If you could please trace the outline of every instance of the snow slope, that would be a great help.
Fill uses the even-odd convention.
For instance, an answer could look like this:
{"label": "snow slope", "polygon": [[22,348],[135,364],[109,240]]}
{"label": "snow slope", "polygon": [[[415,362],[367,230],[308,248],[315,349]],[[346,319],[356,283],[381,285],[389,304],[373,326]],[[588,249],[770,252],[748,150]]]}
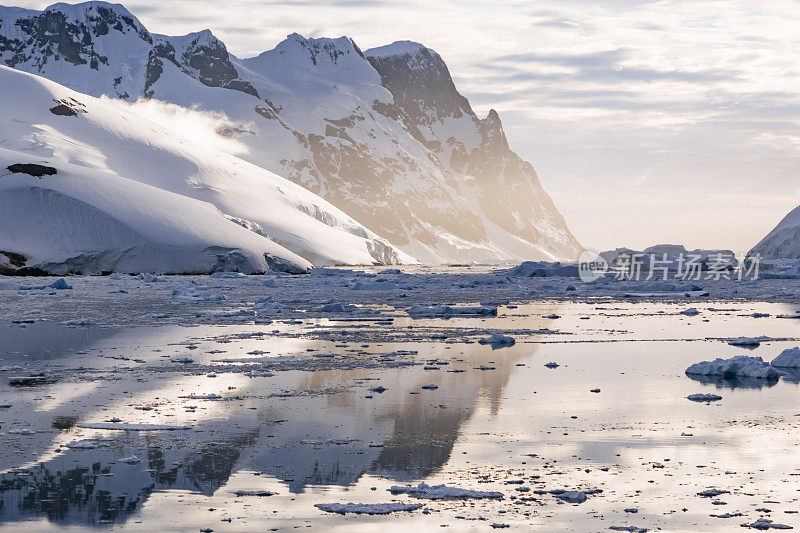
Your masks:
{"label": "snow slope", "polygon": [[763,259],[800,259],[800,206],[790,212],[769,234],[750,251],[749,255],[760,254]]}
{"label": "snow slope", "polygon": [[175,38],[151,33],[121,5],[90,2],[68,6],[58,3],[42,12],[0,8],[0,61],[14,68],[36,73],[95,96],[104,94],[131,101],[147,97],[225,114],[239,125],[230,130],[247,149],[239,157],[287,178],[317,194],[419,260],[430,262],[511,260],[516,259],[575,259],[581,249],[530,165],[511,151],[498,114],[492,110],[486,118],[478,118],[465,98],[458,93],[442,58],[418,43],[402,42],[364,52],[348,37],[311,39],[294,34],[257,57],[241,60],[229,54],[224,44],[207,30]]}
{"label": "snow slope", "polygon": [[[0,66],[0,170],[0,252],[0,264],[8,265],[14,253],[25,257],[25,266],[60,274],[70,272],[96,273],[104,271],[186,273],[232,270],[257,273],[271,267],[301,271],[312,265],[390,263],[410,260],[336,208],[305,189],[218,148],[213,142],[218,133],[198,131],[198,141],[146,118],[131,105],[118,100],[93,98],[73,91],[41,77]],[[19,164],[36,164],[54,168],[57,174],[37,177],[23,172],[11,172]]]}

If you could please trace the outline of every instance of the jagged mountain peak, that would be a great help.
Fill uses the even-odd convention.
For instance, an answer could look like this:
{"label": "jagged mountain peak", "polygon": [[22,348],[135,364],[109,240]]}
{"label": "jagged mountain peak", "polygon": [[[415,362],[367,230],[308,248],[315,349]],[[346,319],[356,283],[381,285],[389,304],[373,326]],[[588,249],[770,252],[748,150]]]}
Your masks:
{"label": "jagged mountain peak", "polygon": [[390,45],[366,50],[365,56],[381,76],[382,84],[392,93],[396,105],[404,109],[415,122],[422,125],[429,125],[435,122],[442,122],[448,118],[474,117],[475,115],[468,101],[457,90],[445,62],[435,51],[420,44],[407,41],[399,41]]}
{"label": "jagged mountain peak", "polygon": [[255,57],[241,60],[242,65],[256,75],[270,81],[289,84],[298,83],[306,84],[312,82],[328,86],[332,84],[355,85],[368,85],[380,87],[380,78],[366,59],[363,53],[353,40],[345,36],[334,38],[321,37],[317,38],[305,37],[297,33],[293,33],[271,50],[266,51]]}
{"label": "jagged mountain peak", "polygon": [[192,32],[182,36],[158,36],[170,40],[174,43],[187,43],[211,45],[225,47],[224,43],[215,36],[210,29],[204,29],[197,32]]}
{"label": "jagged mountain peak", "polygon": [[481,120],[479,130],[482,137],[482,144],[485,146],[491,146],[500,151],[504,152],[510,150],[500,117],[495,109],[490,109],[487,117]]}
{"label": "jagged mountain peak", "polygon": [[296,53],[305,54],[315,67],[325,63],[338,64],[340,60],[352,54],[362,59],[364,58],[363,53],[351,38],[343,36],[337,38],[319,37],[315,38],[305,37],[298,33],[292,33],[273,50],[262,53],[261,56],[276,53],[280,55],[290,55],[294,58]]}
{"label": "jagged mountain peak", "polygon": [[94,35],[102,35],[113,30],[123,33],[133,30],[142,37],[146,39],[150,34],[138,18],[122,5],[103,1],[91,1],[74,4],[62,3],[52,4],[43,10],[42,14],[54,13],[63,14],[68,20],[84,23],[101,32]]}

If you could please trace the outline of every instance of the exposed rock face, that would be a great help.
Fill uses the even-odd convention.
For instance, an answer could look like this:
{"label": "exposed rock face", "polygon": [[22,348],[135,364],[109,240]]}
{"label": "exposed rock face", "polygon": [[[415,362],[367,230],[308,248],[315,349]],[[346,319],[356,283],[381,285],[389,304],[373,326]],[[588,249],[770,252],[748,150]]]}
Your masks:
{"label": "exposed rock face", "polygon": [[145,86],[145,96],[152,96],[150,89],[159,79],[163,71],[163,60],[169,61],[183,72],[210,87],[220,87],[240,91],[258,97],[258,93],[249,82],[240,79],[224,44],[211,34],[208,29],[200,32],[181,37],[157,36],[157,40],[148,57]]}
{"label": "exposed rock face", "polygon": [[407,129],[419,131],[426,145],[451,172],[461,175],[460,190],[465,196],[476,199],[488,226],[495,225],[509,234],[541,247],[559,258],[575,259],[580,247],[569,231],[564,220],[542,187],[532,166],[514,153],[510,148],[498,114],[492,109],[484,120],[478,118],[465,97],[458,93],[445,63],[437,53],[416,43],[400,42],[366,52],[368,59],[381,75],[382,83],[392,94],[396,105],[401,109]]}
{"label": "exposed rock face", "polygon": [[[531,166],[510,150],[499,116],[493,111],[484,119],[477,117],[467,100],[457,90],[443,60],[435,52],[416,43],[400,42],[363,53],[349,37],[309,39],[293,33],[274,49],[241,61],[228,53],[226,47],[207,30],[178,38],[151,34],[122,6],[93,2],[73,6],[59,4],[41,12],[0,7],[0,61],[20,69],[34,72],[91,95],[107,94],[126,99],[149,97],[224,113],[243,126],[230,132],[250,149],[241,157],[286,177],[317,193],[375,232],[422,261],[479,261],[513,259],[575,259],[580,249]],[[60,38],[43,29],[51,19],[60,33]]]}

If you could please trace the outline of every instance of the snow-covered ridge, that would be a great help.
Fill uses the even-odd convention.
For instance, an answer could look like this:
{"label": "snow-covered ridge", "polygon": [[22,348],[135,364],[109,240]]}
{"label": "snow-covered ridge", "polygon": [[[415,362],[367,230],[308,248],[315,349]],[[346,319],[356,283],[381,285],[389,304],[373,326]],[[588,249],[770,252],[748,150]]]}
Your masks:
{"label": "snow-covered ridge", "polygon": [[[325,199],[407,253],[425,262],[457,262],[532,259],[575,260],[580,248],[531,166],[511,150],[496,111],[483,119],[476,116],[466,98],[458,92],[440,55],[418,43],[400,42],[363,53],[351,38],[307,38],[293,33],[273,49],[253,58],[239,60],[208,30],[176,38],[150,33],[118,5],[95,2],[67,6],[53,5],[44,12],[0,10],[0,63],[40,75],[86,94],[110,96],[131,101],[144,97],[228,115],[238,126],[228,130],[245,148],[239,157],[293,181]],[[52,35],[42,29],[45,19],[60,16],[67,22]]]}
{"label": "snow-covered ridge", "polygon": [[749,255],[753,255],[760,254],[763,259],[800,259],[800,207],[793,210],[761,241],[752,249]]}
{"label": "snow-covered ridge", "polygon": [[188,273],[234,270],[248,273],[275,269],[301,271],[313,265],[391,263],[409,259],[333,206],[299,186],[206,143],[200,144],[163,124],[154,123],[136,112],[137,105],[84,95],[37,76],[0,66],[0,85],[6,90],[0,105],[0,137],[7,139],[0,151],[0,253],[17,259],[15,266],[61,274],[72,272],[97,273],[110,271]]}
{"label": "snow-covered ridge", "polygon": [[426,48],[421,44],[416,42],[404,40],[406,41],[397,41],[391,44],[373,48],[366,51],[364,56],[378,58],[408,54],[414,54]]}

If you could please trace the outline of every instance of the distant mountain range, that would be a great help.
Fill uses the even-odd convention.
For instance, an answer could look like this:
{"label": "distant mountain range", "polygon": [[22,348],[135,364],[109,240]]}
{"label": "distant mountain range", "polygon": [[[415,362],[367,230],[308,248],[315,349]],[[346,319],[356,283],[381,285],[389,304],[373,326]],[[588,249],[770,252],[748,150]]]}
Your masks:
{"label": "distant mountain range", "polygon": [[[237,59],[209,30],[178,37],[152,34],[124,6],[97,1],[72,5],[58,3],[41,12],[0,6],[0,64],[44,77],[86,95],[104,95],[129,101],[148,98],[225,114],[234,125],[222,132],[247,147],[235,157],[286,178],[320,196],[363,225],[360,236],[369,242],[371,262],[399,262],[415,259],[425,262],[454,262],[526,259],[575,259],[581,249],[530,165],[511,150],[498,115],[494,110],[480,119],[456,88],[445,63],[437,53],[417,43],[402,42],[362,52],[350,38],[308,39],[295,33],[269,51],[248,59]],[[301,246],[287,247],[315,265],[354,261],[356,254],[316,254]],[[190,172],[179,177],[194,198],[208,201],[208,184],[195,184],[197,176]],[[259,206],[236,210],[213,201],[224,214],[248,226]],[[307,214],[326,224],[332,220],[325,208]],[[403,252],[396,252],[387,244],[376,245],[379,235]],[[265,200],[260,208],[268,212],[272,206]]]}

